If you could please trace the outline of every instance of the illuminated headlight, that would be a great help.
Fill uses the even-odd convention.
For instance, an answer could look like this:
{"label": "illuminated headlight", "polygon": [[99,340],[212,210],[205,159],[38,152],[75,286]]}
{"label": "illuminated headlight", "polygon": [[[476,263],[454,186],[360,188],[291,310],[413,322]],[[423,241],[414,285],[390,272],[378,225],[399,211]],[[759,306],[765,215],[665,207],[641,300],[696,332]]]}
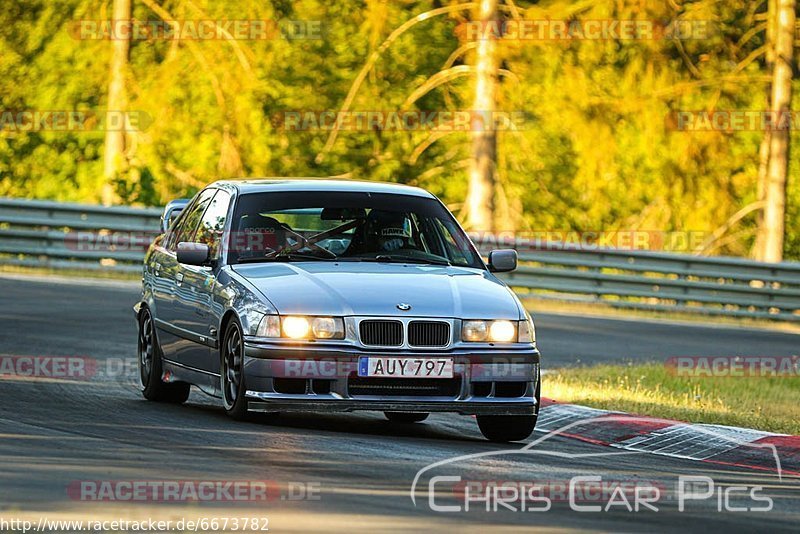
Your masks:
{"label": "illuminated headlight", "polygon": [[309,335],[311,326],[307,317],[297,316],[282,317],[282,331],[284,336],[294,339],[300,339],[307,338]]}
{"label": "illuminated headlight", "polygon": [[517,329],[515,322],[503,320],[496,321],[491,321],[489,329],[489,340],[496,342],[508,342],[515,341]]}
{"label": "illuminated headlight", "polygon": [[258,329],[257,335],[261,337],[269,337],[274,338],[281,337],[293,339],[344,339],[344,324],[342,318],[326,317],[286,316],[280,317],[276,315],[267,315],[262,320]]}
{"label": "illuminated headlight", "polygon": [[497,320],[492,321],[474,320],[463,321],[462,328],[462,338],[464,341],[477,342],[512,342],[517,341],[518,325],[519,321]]}

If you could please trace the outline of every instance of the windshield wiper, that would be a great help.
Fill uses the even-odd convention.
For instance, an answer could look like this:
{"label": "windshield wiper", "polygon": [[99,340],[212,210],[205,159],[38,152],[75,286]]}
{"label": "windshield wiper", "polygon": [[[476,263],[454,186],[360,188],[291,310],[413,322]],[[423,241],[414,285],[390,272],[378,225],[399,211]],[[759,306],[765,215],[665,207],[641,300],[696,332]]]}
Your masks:
{"label": "windshield wiper", "polygon": [[401,255],[378,255],[373,258],[365,259],[368,261],[389,262],[404,263],[427,264],[447,266],[452,266],[449,261],[442,259],[421,258]]}
{"label": "windshield wiper", "polygon": [[309,254],[294,252],[283,252],[273,256],[267,257],[261,256],[257,257],[239,258],[237,263],[273,262],[280,261],[291,261],[295,260],[304,261],[334,261],[338,259],[334,257],[325,257]]}

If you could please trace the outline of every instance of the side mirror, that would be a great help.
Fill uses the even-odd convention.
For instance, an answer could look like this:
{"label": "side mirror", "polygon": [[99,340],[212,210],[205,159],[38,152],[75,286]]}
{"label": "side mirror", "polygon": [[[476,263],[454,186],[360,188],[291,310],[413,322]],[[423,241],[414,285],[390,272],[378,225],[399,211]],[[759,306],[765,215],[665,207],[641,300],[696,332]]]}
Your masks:
{"label": "side mirror", "polygon": [[180,242],[177,246],[177,261],[182,264],[201,266],[208,264],[209,254],[209,248],[206,244],[191,242]]}
{"label": "side mirror", "polygon": [[517,251],[512,249],[503,249],[501,250],[494,250],[490,252],[488,257],[489,265],[490,272],[508,272],[513,271],[517,268],[518,258]]}
{"label": "side mirror", "polygon": [[161,217],[161,232],[165,233],[178,216],[191,200],[189,199],[177,199],[171,201],[167,204]]}

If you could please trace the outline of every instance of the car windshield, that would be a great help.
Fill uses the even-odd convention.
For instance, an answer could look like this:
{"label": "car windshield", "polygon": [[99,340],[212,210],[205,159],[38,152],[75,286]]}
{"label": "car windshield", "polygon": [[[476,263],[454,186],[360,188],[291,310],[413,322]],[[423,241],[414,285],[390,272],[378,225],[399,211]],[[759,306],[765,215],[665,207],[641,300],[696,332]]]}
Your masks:
{"label": "car windshield", "polygon": [[228,262],[232,264],[254,262],[281,261],[369,261],[463,266],[483,269],[484,265],[468,238],[450,213],[436,199],[406,195],[378,193],[304,191],[298,192],[250,193],[239,196],[233,217],[229,242]]}

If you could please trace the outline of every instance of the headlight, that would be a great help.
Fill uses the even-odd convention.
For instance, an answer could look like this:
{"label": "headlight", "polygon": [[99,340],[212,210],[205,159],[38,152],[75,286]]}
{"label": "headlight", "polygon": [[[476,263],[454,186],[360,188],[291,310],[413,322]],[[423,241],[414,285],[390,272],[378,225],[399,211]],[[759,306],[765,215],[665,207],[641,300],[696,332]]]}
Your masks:
{"label": "headlight", "polygon": [[314,337],[320,339],[332,339],[341,335],[343,338],[343,327],[341,324],[341,319],[338,319],[330,317],[317,317],[312,320],[312,332]]}
{"label": "headlight", "polygon": [[522,325],[523,321],[496,320],[492,321],[478,320],[467,320],[462,323],[462,340],[470,342],[529,342],[524,339],[528,329]]}
{"label": "headlight", "polygon": [[510,342],[516,340],[516,325],[510,321],[502,320],[490,322],[489,335],[490,341],[501,342]]}
{"label": "headlight", "polygon": [[295,339],[300,339],[308,337],[310,326],[308,319],[300,316],[290,316],[282,318],[282,329],[284,336]]}
{"label": "headlight", "polygon": [[486,341],[488,333],[487,321],[476,321],[472,320],[470,321],[464,321],[462,328],[462,339],[466,341]]}
{"label": "headlight", "polygon": [[256,334],[261,337],[300,339],[344,339],[344,323],[342,318],[332,317],[281,316],[273,315],[267,315],[262,320]]}

